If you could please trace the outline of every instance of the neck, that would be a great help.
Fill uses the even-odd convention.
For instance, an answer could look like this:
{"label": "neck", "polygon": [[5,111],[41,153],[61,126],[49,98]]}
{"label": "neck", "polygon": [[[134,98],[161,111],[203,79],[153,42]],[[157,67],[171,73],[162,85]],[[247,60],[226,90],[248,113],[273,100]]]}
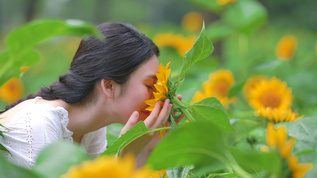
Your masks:
{"label": "neck", "polygon": [[84,105],[74,105],[68,104],[62,101],[60,101],[64,103],[60,105],[65,108],[68,111],[69,123],[67,127],[69,130],[73,132],[73,138],[74,142],[80,143],[83,136],[88,133],[94,131],[111,124],[115,122],[110,115],[107,114],[106,109],[101,106],[105,106],[104,105],[97,103],[90,104]]}

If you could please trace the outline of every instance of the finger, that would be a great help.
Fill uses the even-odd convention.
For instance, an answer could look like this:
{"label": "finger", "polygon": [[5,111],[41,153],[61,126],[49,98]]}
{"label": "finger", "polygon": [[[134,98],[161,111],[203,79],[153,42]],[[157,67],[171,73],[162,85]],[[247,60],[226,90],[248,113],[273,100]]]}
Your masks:
{"label": "finger", "polygon": [[162,101],[158,100],[160,101],[157,101],[154,107],[154,108],[151,113],[144,121],[145,124],[148,129],[153,123],[154,123],[157,118],[158,115],[160,111],[160,106]]}
{"label": "finger", "polygon": [[157,120],[156,121],[153,125],[152,127],[154,128],[163,127],[164,125],[167,121],[172,108],[172,104],[168,103],[170,102],[166,102],[165,101],[164,106],[159,115]]}
{"label": "finger", "polygon": [[125,125],[122,129],[120,133],[119,137],[122,137],[120,136],[126,133],[126,132],[134,126],[135,126],[138,120],[139,114],[137,111],[134,111]]}
{"label": "finger", "polygon": [[182,98],[182,95],[178,94],[180,95],[177,95],[177,100],[178,98],[181,102]]}

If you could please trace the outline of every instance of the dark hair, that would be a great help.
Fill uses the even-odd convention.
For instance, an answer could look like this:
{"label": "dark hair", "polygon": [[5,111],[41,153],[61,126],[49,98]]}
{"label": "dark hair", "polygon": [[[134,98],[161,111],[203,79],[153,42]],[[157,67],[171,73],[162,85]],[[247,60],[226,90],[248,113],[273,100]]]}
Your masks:
{"label": "dark hair", "polygon": [[98,30],[104,35],[105,40],[100,40],[94,37],[90,37],[81,41],[76,53],[73,58],[69,71],[59,77],[59,81],[53,83],[48,87],[41,87],[37,93],[29,95],[24,99],[21,99],[15,103],[6,107],[1,113],[2,113],[13,107],[24,100],[40,96],[44,99],[51,100],[60,99],[70,104],[81,103],[86,103],[93,91],[97,82],[103,79],[109,79],[114,81],[119,84],[124,84],[129,78],[130,74],[136,70],[139,66],[154,55],[158,56],[159,52],[158,47],[148,38],[131,25],[130,24],[112,23],[104,23],[97,26]]}

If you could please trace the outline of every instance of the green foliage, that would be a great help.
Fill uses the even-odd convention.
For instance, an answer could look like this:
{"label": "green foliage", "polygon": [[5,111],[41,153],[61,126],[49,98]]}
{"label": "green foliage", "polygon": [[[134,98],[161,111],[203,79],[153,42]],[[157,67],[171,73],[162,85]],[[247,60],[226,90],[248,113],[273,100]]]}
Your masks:
{"label": "green foliage", "polygon": [[176,86],[178,86],[180,81],[182,81],[183,80],[188,69],[196,62],[206,58],[207,57],[213,52],[214,48],[212,44],[208,39],[206,35],[205,28],[203,24],[203,26],[199,36],[191,49],[187,52],[186,53],[183,60],[183,64],[179,78],[177,83]]}
{"label": "green foliage", "polygon": [[20,73],[20,68],[23,66],[32,66],[40,60],[40,57],[37,51],[32,48],[36,45],[42,42],[52,38],[64,35],[72,35],[76,36],[85,37],[88,35],[93,35],[101,39],[103,37],[97,29],[91,24],[79,21],[67,21],[56,19],[42,19],[35,21],[31,22],[12,31],[8,36],[6,42],[7,49],[0,53],[0,86],[8,80],[13,77],[19,77]]}
{"label": "green foliage", "polygon": [[155,129],[151,130],[146,128],[145,124],[141,121],[142,122],[138,122],[134,127],[129,130],[119,138],[103,153],[100,155],[110,155],[119,154],[121,150],[122,149],[135,140],[140,137],[146,134],[148,134],[152,132],[162,130],[169,129],[168,127],[164,128]]}
{"label": "green foliage", "polygon": [[228,131],[233,130],[233,129],[229,121],[229,119],[226,110],[216,97],[210,97],[195,103],[189,106],[189,110],[192,115],[197,121],[202,120],[209,120],[211,121],[222,129]]}
{"label": "green foliage", "polygon": [[206,167],[206,166],[210,167],[211,166],[215,168],[223,167],[227,160],[225,156],[226,152],[226,148],[222,134],[221,130],[216,126],[212,123],[207,121],[199,121],[191,123],[186,123],[177,129],[170,132],[157,146],[153,151],[147,163],[152,166],[156,170],[167,169],[175,166],[188,165],[194,165],[196,169]]}

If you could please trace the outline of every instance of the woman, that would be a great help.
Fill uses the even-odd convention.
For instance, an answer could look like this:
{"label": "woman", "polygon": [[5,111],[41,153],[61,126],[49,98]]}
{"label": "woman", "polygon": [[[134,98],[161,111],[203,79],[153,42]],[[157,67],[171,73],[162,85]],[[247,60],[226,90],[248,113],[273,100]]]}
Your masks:
{"label": "woman", "polygon": [[[43,148],[54,141],[65,140],[78,143],[85,147],[88,155],[96,157],[106,149],[106,126],[116,122],[124,124],[121,134],[132,128],[137,122],[142,120],[149,129],[161,127],[166,123],[172,106],[167,98],[161,110],[159,100],[151,113],[144,109],[148,106],[143,102],[153,97],[154,84],[158,81],[154,75],[158,72],[159,64],[158,60],[159,50],[153,42],[130,25],[115,23],[104,23],[97,27],[105,37],[105,42],[92,37],[82,40],[72,62],[68,72],[60,76],[59,81],[54,83],[49,87],[43,87],[36,93],[10,106],[0,113],[0,123],[9,129],[9,132],[4,134],[5,138],[0,137],[0,141],[11,153],[4,153],[7,158],[20,165],[31,168],[34,164],[39,153]],[[152,148],[143,149],[153,138],[153,134],[149,136],[143,136],[122,150],[121,155],[132,153],[136,156],[140,154],[138,165],[140,166],[144,163]],[[154,139],[154,145],[158,140]]]}

